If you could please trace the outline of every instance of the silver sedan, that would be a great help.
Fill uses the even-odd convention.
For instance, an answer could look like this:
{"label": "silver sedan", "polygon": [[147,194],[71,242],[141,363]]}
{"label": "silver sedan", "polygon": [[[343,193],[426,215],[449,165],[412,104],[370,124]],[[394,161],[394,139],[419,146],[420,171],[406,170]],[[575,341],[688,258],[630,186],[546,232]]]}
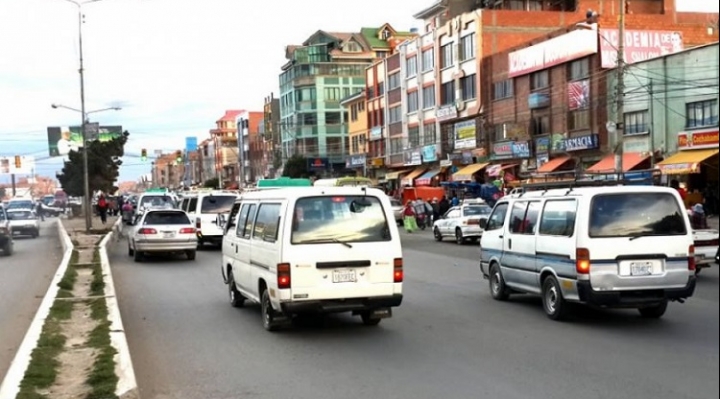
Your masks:
{"label": "silver sedan", "polygon": [[11,209],[6,211],[10,226],[13,235],[29,236],[33,238],[38,238],[40,231],[40,224],[38,218],[32,209],[21,209],[17,208],[15,209]]}
{"label": "silver sedan", "polygon": [[175,209],[151,209],[144,213],[132,228],[128,237],[128,255],[133,257],[136,262],[141,262],[146,254],[161,254],[184,253],[189,260],[194,260],[196,256],[197,241],[196,229],[184,211]]}

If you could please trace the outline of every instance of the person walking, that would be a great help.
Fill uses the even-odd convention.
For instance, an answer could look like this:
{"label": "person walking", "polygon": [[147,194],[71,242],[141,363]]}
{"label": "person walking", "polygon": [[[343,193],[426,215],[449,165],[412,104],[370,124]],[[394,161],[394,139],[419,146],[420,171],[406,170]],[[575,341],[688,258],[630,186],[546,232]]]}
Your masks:
{"label": "person walking", "polygon": [[417,229],[417,224],[415,216],[416,214],[413,203],[412,201],[408,201],[405,206],[403,213],[403,219],[404,225],[406,232],[411,233]]}
{"label": "person walking", "polygon": [[103,225],[106,224],[107,221],[108,203],[104,195],[105,194],[100,194],[97,205],[99,214]]}
{"label": "person walking", "polygon": [[43,205],[42,201],[38,200],[36,203],[36,213],[37,217],[39,217],[41,221],[44,221],[44,212]]}

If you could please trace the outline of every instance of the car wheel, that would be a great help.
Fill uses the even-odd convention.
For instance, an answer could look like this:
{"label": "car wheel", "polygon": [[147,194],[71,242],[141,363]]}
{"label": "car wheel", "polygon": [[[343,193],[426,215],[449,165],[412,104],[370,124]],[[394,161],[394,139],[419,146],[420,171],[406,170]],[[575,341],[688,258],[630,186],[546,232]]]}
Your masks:
{"label": "car wheel", "polygon": [[462,231],[460,228],[456,228],[455,234],[456,242],[459,245],[463,245],[465,241]]}
{"label": "car wheel", "polygon": [[490,273],[489,279],[490,291],[493,299],[500,301],[504,301],[508,299],[509,293],[504,281],[499,265],[493,263],[490,268],[489,275]]}
{"label": "car wheel", "polygon": [[133,250],[133,258],[135,262],[142,262],[143,258],[144,258],[143,254],[139,251],[137,250]]}
{"label": "car wheel", "polygon": [[700,274],[702,269],[702,268],[696,266],[695,273],[696,276]]}
{"label": "car wheel", "polygon": [[380,323],[382,319],[380,318],[375,318],[371,317],[372,312],[368,311],[365,311],[360,314],[363,324],[367,326],[376,326]]}
{"label": "car wheel", "polygon": [[276,320],[276,313],[271,304],[269,292],[266,287],[262,294],[261,299],[261,311],[263,327],[268,331],[273,332],[279,330],[279,325]]}
{"label": "car wheel", "polygon": [[130,245],[129,241],[128,243],[128,256],[132,256],[131,257],[134,255],[134,251]]}
{"label": "car wheel", "polygon": [[34,231],[31,235],[33,239],[35,239],[39,237],[39,231]]}
{"label": "car wheel", "polygon": [[557,280],[554,276],[548,276],[543,280],[542,289],[542,297],[543,307],[548,317],[553,320],[559,321],[564,319],[567,317],[568,309],[568,303],[564,300],[561,289]]}
{"label": "car wheel", "polygon": [[192,261],[196,259],[196,251],[194,250],[189,250],[185,252],[187,259]]}
{"label": "car wheel", "polygon": [[245,297],[238,291],[234,280],[234,276],[230,270],[228,273],[228,290],[229,300],[232,307],[240,308],[244,307],[245,301]]}
{"label": "car wheel", "polygon": [[667,309],[668,303],[667,299],[662,302],[653,306],[645,307],[637,309],[643,318],[651,318],[658,319],[662,317],[665,313]]}
{"label": "car wheel", "polygon": [[11,240],[9,239],[8,239],[2,249],[4,256],[10,257],[13,253],[13,244]]}
{"label": "car wheel", "polygon": [[434,236],[435,240],[439,242],[443,240],[443,237],[438,227],[435,227],[433,231]]}

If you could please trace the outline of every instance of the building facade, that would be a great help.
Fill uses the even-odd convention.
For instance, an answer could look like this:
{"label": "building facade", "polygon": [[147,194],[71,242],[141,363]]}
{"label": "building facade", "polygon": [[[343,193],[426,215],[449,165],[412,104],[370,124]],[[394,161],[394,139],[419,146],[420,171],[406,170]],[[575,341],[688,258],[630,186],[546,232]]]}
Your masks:
{"label": "building facade", "polygon": [[213,141],[215,153],[215,171],[216,175],[223,187],[228,186],[237,182],[239,173],[238,166],[238,144],[236,119],[238,115],[247,111],[239,110],[227,110],[223,116],[216,121],[216,128],[209,131]]}
{"label": "building facade", "polygon": [[349,117],[348,132],[348,143],[349,145],[345,168],[349,170],[354,170],[357,176],[366,176],[367,168],[368,127],[365,90],[361,90],[342,100],[341,103]]}
{"label": "building facade", "polygon": [[[348,117],[340,105],[340,100],[365,88],[365,68],[376,58],[385,56],[397,42],[413,34],[406,32],[398,32],[387,23],[379,28],[363,28],[359,33],[342,33],[318,31],[299,46],[287,46],[286,51],[287,63],[283,66],[280,81],[281,144],[284,160],[295,154],[318,159],[323,168],[344,169],[347,145]],[[319,170],[314,172],[328,172]]]}
{"label": "building facade", "polygon": [[282,166],[282,153],[280,149],[281,138],[280,131],[280,100],[272,93],[264,99],[263,112],[263,120],[262,135],[266,142],[266,147],[265,156],[268,169],[265,175],[269,177],[275,177],[277,173]]}
{"label": "building facade", "polygon": [[258,130],[263,119],[264,112],[242,111],[236,115],[235,124],[238,128],[237,143],[237,163],[239,166],[239,170],[237,183],[241,188],[248,184],[255,182],[258,176],[263,178],[264,174],[258,167],[258,162],[261,161],[262,154],[262,150],[258,154],[257,147],[257,141],[261,139]]}
{"label": "building facade", "polygon": [[386,116],[386,91],[385,86],[388,61],[392,59],[400,59],[389,56],[389,57],[377,60],[367,68],[365,72],[366,82],[365,93],[366,126],[368,133],[366,158],[367,158],[369,168],[367,172],[368,177],[377,179],[379,181],[386,181],[386,157],[388,150],[388,144],[387,129],[385,124]]}

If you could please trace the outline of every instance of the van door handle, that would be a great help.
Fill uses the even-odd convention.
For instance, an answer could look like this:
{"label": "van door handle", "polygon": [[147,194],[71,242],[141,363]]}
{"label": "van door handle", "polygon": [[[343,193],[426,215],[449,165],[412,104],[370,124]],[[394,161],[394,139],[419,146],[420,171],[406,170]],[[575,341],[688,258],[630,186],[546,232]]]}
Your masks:
{"label": "van door handle", "polygon": [[508,248],[511,249],[512,249],[512,239],[509,239],[508,242]]}
{"label": "van door handle", "polygon": [[499,239],[503,239],[505,237],[503,235],[499,235],[498,237]]}

